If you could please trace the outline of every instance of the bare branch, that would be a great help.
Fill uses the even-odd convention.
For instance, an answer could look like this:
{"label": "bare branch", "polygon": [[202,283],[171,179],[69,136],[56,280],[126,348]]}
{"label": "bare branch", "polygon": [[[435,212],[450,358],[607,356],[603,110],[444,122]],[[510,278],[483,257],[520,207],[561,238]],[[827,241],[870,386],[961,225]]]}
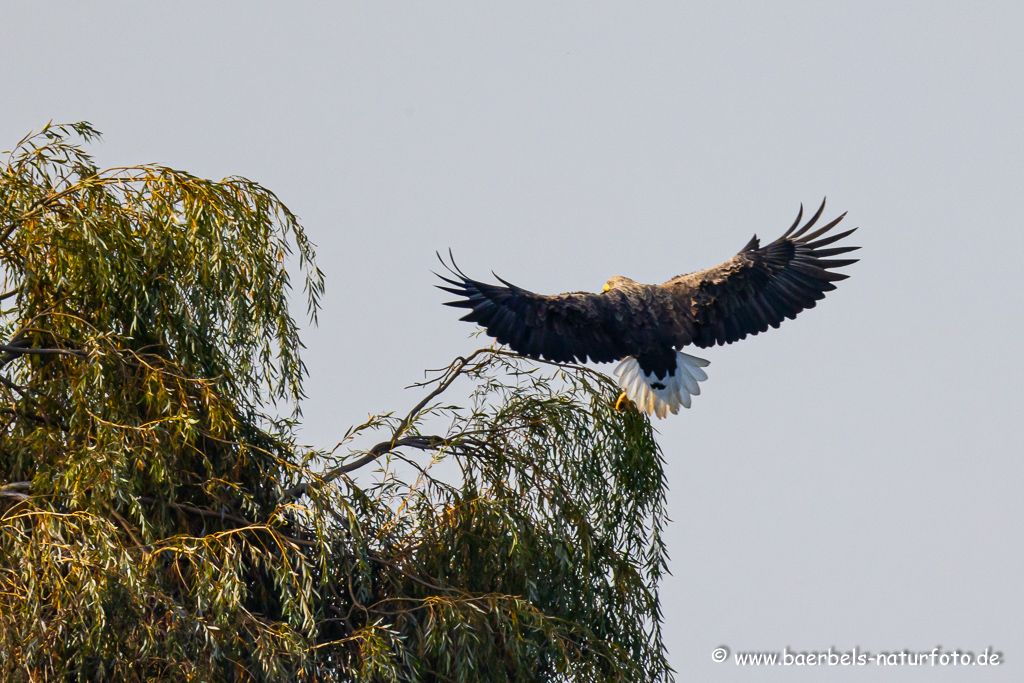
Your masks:
{"label": "bare branch", "polygon": [[171,508],[205,517],[232,521],[246,526],[250,526],[254,523],[244,518],[229,514],[196,507],[190,505],[171,502],[149,497],[141,496],[139,500],[153,504],[164,504]]}
{"label": "bare branch", "polygon": [[[492,347],[486,347],[477,350],[466,357],[457,357],[437,380],[438,385],[419,402],[412,409],[399,423],[393,431],[391,439],[377,444],[357,460],[340,466],[326,473],[315,482],[305,482],[286,491],[282,497],[282,502],[289,502],[307,494],[315,488],[321,488],[344,474],[351,472],[373,462],[382,456],[400,446],[410,446],[423,449],[433,448],[445,445],[448,440],[437,437],[410,437],[408,441],[401,439],[402,434],[411,426],[430,402],[450,387],[454,382],[478,356],[489,353],[493,354],[498,352]],[[434,445],[422,439],[437,439]]]}
{"label": "bare branch", "polygon": [[24,410],[17,410],[10,408],[0,408],[0,414],[5,414],[20,418],[27,418],[41,424],[51,427],[57,427],[66,432],[70,429],[61,421],[50,418],[45,415],[39,414]]}
{"label": "bare branch", "polygon": [[34,355],[67,355],[80,358],[87,358],[88,354],[82,351],[66,349],[42,348],[32,348],[10,345],[0,345],[0,351],[10,354],[21,355],[27,354]]}
{"label": "bare branch", "polygon": [[306,547],[318,547],[315,542],[289,536],[271,528],[267,525],[252,522],[244,518],[235,515],[213,511],[189,505],[160,500],[149,497],[138,497],[141,501],[153,504],[161,503],[178,510],[209,518],[234,521],[244,528],[252,527],[265,530],[295,544]]}
{"label": "bare branch", "polygon": [[433,450],[444,447],[449,447],[469,441],[460,435],[454,438],[448,438],[433,435],[429,436],[412,436],[392,441],[387,441],[379,443],[372,448],[361,458],[329,472],[327,476],[336,472],[340,475],[356,470],[372,462],[385,454],[402,447],[410,447],[422,450]]}
{"label": "bare branch", "polygon": [[16,384],[7,378],[0,375],[0,384],[16,392],[24,398],[28,398],[27,392],[27,388]]}
{"label": "bare branch", "polygon": [[13,482],[0,486],[0,497],[11,498],[20,501],[28,500],[30,496],[24,493],[20,493],[17,491],[29,491],[31,487],[31,482],[27,481],[21,481],[19,482]]}
{"label": "bare branch", "polygon": [[392,440],[397,439],[412,423],[424,408],[435,398],[446,390],[465,369],[473,359],[484,353],[494,353],[495,349],[490,346],[476,350],[466,358],[459,357],[450,365],[442,376],[437,387],[415,406],[396,428],[392,436]]}

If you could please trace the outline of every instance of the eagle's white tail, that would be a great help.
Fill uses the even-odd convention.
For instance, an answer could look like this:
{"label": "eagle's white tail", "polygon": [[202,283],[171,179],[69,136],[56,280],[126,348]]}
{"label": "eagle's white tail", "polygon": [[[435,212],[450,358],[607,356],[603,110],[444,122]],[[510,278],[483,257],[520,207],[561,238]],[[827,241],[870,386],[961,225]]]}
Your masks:
{"label": "eagle's white tail", "polygon": [[691,405],[691,397],[701,394],[698,382],[706,380],[708,376],[702,368],[709,366],[709,361],[677,351],[677,367],[672,373],[660,379],[654,374],[648,375],[640,367],[636,357],[628,357],[619,364],[614,371],[620,387],[625,391],[627,397],[634,402],[639,410],[664,418],[668,413],[677,414],[681,405],[688,409]]}

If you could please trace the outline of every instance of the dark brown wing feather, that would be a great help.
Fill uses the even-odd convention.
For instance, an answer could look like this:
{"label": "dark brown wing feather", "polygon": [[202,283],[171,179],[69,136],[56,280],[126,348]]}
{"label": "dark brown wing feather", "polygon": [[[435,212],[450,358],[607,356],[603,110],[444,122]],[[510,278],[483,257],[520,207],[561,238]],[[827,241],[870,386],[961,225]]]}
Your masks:
{"label": "dark brown wing feather", "polygon": [[[809,232],[824,211],[824,204],[804,226],[797,228],[803,215],[802,207],[793,226],[781,237],[762,249],[756,236],[733,258],[713,268],[675,278],[659,286],[630,283],[602,293],[573,292],[550,296],[534,294],[499,278],[504,287],[471,280],[453,262],[445,265],[452,277],[439,276],[450,285],[438,287],[461,298],[445,305],[470,309],[462,319],[480,324],[490,335],[523,355],[560,362],[610,362],[627,356],[660,357],[670,349],[692,344],[703,347],[734,342],[772,327],[812,306],[848,275],[832,272],[857,260],[828,258],[858,249],[850,246],[826,248],[855,230],[825,236],[846,214],[813,232]],[[673,366],[672,356],[664,361]]]}
{"label": "dark brown wing feather", "polygon": [[855,229],[826,236],[844,217],[845,213],[821,228],[808,232],[822,215],[825,202],[805,225],[798,228],[803,215],[802,206],[795,222],[783,236],[762,248],[756,236],[733,258],[714,268],[677,277],[663,284],[679,305],[672,319],[674,343],[678,348],[690,343],[702,347],[731,343],[778,326],[786,318],[792,319],[804,309],[811,308],[835,287],[834,283],[849,276],[832,270],[855,263],[858,259],[834,259],[830,257],[857,250],[857,246],[826,247],[850,235]]}
{"label": "dark brown wing feather", "polygon": [[481,324],[489,335],[523,355],[560,362],[584,362],[588,359],[598,362],[608,362],[640,352],[633,342],[636,317],[624,292],[617,291],[600,293],[574,292],[550,296],[535,294],[498,278],[505,286],[487,284],[468,278],[453,262],[445,266],[453,277],[438,276],[452,286],[438,286],[442,290],[464,297],[445,305],[471,309],[460,319]]}

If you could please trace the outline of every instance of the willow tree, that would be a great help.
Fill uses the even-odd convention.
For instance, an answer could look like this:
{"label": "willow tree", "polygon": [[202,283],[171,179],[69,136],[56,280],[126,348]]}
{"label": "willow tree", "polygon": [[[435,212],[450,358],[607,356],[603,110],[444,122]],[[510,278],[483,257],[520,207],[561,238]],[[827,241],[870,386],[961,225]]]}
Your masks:
{"label": "willow tree", "polygon": [[[241,177],[215,182],[154,165],[100,171],[82,146],[97,134],[82,123],[47,127],[21,141],[0,168],[0,258],[3,268],[0,373],[0,674],[4,680],[630,681],[667,679],[656,587],[663,570],[664,481],[660,453],[645,416],[612,408],[617,389],[605,376],[583,367],[534,364],[492,347],[458,359],[418,386],[423,398],[406,413],[380,415],[348,431],[331,451],[301,446],[294,433],[304,373],[296,324],[288,312],[289,270],[300,274],[312,319],[323,287],[311,245],[294,215],[269,190]],[[461,402],[450,395],[459,376],[470,389]]]}

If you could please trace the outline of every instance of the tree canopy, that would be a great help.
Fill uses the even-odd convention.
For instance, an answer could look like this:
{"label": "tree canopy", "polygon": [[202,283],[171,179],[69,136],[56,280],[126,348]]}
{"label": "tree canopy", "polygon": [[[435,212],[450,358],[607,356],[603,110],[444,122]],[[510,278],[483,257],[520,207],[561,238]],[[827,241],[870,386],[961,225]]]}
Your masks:
{"label": "tree canopy", "polygon": [[[314,320],[324,285],[310,241],[294,215],[272,192],[243,177],[212,181],[156,165],[100,170],[84,147],[98,133],[87,123],[48,126],[20,141],[0,168],[0,415],[0,678],[16,680],[638,681],[668,679],[657,590],[664,568],[665,483],[661,455],[648,420],[636,411],[615,412],[616,385],[605,376],[582,366],[534,363],[492,346],[456,360],[415,387],[421,400],[407,412],[379,415],[347,431],[332,450],[300,445],[296,435],[304,374],[298,325],[289,313],[290,273],[300,275],[309,315]],[[468,390],[463,400],[452,399],[453,385]]]}

